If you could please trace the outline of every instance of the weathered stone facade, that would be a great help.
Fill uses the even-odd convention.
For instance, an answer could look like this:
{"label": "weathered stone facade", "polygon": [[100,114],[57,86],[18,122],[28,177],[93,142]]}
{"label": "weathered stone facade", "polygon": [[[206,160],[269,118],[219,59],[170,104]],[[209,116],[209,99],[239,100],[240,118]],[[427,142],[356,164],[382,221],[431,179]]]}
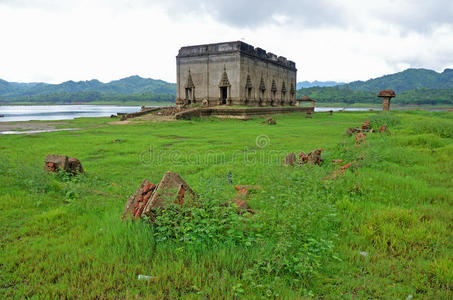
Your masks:
{"label": "weathered stone facade", "polygon": [[279,57],[260,48],[255,47],[239,41],[214,44],[182,47],[177,57],[177,104],[185,104],[197,103],[208,106],[223,105],[275,106],[290,105],[296,105],[296,80],[297,70],[294,62],[290,61],[283,57]]}

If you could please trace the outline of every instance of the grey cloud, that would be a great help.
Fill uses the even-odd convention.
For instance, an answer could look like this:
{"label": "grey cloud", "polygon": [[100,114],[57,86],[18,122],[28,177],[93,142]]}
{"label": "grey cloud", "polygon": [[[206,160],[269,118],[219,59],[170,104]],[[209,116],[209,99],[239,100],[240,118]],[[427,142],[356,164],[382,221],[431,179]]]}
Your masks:
{"label": "grey cloud", "polygon": [[366,24],[360,23],[359,18],[364,22],[377,19],[388,23],[405,32],[411,31],[422,32],[430,31],[437,26],[441,24],[453,25],[453,0],[393,0],[390,5],[379,5],[375,10],[367,8],[366,2],[359,1],[355,4],[350,3],[347,4],[332,0],[320,0],[316,1],[304,0],[250,0],[246,1],[224,0],[189,0],[183,1],[169,0],[164,3],[169,13],[181,16],[188,13],[194,14],[210,14],[215,20],[236,27],[251,27],[279,23],[273,19],[273,15],[282,15],[288,18],[288,23],[302,28],[314,28],[322,26],[335,27],[351,27],[361,31]]}
{"label": "grey cloud", "polygon": [[275,15],[283,16],[287,19],[287,23],[296,23],[310,27],[329,25],[345,25],[347,12],[343,10],[332,1],[326,0],[311,1],[309,0],[282,0],[278,1],[272,0],[224,1],[226,0],[187,0],[182,2],[175,0],[171,0],[166,2],[168,12],[182,15],[189,13],[210,14],[214,19],[226,24],[237,27],[251,27],[279,23],[272,17]]}
{"label": "grey cloud", "polygon": [[325,27],[346,27],[361,30],[365,29],[368,21],[378,20],[386,22],[403,32],[418,32],[425,33],[442,24],[453,26],[453,0],[392,0],[391,2],[373,3],[372,8],[368,6],[366,1],[360,0],[355,1],[315,0],[216,0],[66,0],[0,0],[0,4],[15,7],[35,7],[45,9],[61,9],[70,8],[79,2],[84,2],[89,10],[90,5],[96,3],[119,10],[138,9],[157,5],[165,9],[171,18],[180,18],[185,16],[210,15],[213,19],[225,24],[239,28],[252,28],[270,24],[280,24],[272,16],[277,15],[282,16],[286,19],[285,23],[299,29]]}
{"label": "grey cloud", "polygon": [[423,0],[413,0],[409,1],[405,0],[396,0],[392,8],[385,11],[378,11],[373,13],[380,19],[396,25],[401,29],[405,31],[427,32],[433,30],[436,26],[443,25],[448,25],[453,26],[453,0],[433,0],[429,1]]}

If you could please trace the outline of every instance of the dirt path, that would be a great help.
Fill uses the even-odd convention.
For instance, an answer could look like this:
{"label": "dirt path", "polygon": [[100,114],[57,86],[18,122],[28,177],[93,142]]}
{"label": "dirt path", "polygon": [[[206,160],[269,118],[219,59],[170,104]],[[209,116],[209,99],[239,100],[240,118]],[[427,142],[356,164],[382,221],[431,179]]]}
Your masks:
{"label": "dirt path", "polygon": [[29,130],[52,130],[57,129],[56,126],[63,125],[67,125],[67,123],[65,122],[12,122],[0,122],[0,132],[5,131],[11,131],[18,130],[16,131]]}
{"label": "dirt path", "polygon": [[0,122],[0,135],[11,134],[33,134],[45,132],[65,131],[76,130],[80,130],[80,128],[57,128],[57,126],[62,125],[66,125],[69,123],[63,122],[3,122],[5,123]]}
{"label": "dirt path", "polygon": [[109,122],[106,124],[113,125],[119,125],[136,124],[143,123],[151,121],[152,122],[154,122],[175,121],[175,117],[173,116],[169,116],[153,114],[149,114],[138,117],[132,118],[122,121],[117,121]]}

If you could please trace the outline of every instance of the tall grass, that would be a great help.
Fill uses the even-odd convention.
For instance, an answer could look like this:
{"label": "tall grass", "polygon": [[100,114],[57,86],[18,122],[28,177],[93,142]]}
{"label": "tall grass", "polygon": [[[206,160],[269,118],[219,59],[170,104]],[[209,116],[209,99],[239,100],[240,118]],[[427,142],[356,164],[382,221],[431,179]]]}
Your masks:
{"label": "tall grass", "polygon": [[[276,116],[277,126],[266,126],[255,120],[246,121],[207,119],[165,123],[142,123],[137,120],[126,126],[112,126],[104,119],[69,121],[88,129],[77,133],[67,132],[49,133],[32,136],[0,136],[0,185],[0,296],[4,298],[146,298],[164,299],[195,298],[227,299],[298,298],[408,298],[447,299],[452,297],[452,207],[453,139],[449,132],[453,121],[446,114],[418,112],[378,113],[353,113],[315,114],[311,120],[297,115]],[[201,197],[197,206],[173,207],[157,212],[156,224],[145,221],[124,222],[119,219],[126,200],[145,177],[156,184],[167,169],[178,172]],[[46,153],[66,154],[81,159],[87,174],[76,177],[46,174],[40,164]],[[323,147],[324,164],[320,166],[284,167],[280,163],[286,153],[312,150]],[[248,202],[256,215],[239,215],[235,207],[221,205],[234,198],[234,184],[258,184],[262,189],[250,195]],[[359,126],[367,118],[374,128],[387,125],[392,135],[370,133],[363,144],[357,145],[354,138],[342,136],[346,128]],[[355,162],[339,177],[332,176],[344,163]],[[266,146],[257,143],[257,138],[265,136]],[[139,274],[151,276],[150,280],[138,280]],[[211,151],[219,156],[202,160]],[[333,159],[344,159],[343,164],[332,164]]]}

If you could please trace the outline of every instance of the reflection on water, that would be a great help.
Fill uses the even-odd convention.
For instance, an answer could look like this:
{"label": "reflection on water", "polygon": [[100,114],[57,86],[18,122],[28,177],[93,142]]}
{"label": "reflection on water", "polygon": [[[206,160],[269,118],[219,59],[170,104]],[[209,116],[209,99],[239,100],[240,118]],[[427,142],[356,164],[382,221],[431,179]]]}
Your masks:
{"label": "reflection on water", "polygon": [[51,105],[29,106],[0,105],[0,116],[3,115],[3,117],[0,117],[0,122],[22,121],[41,120],[61,120],[72,119],[82,117],[105,117],[119,112],[126,113],[136,112],[140,110],[140,106],[119,106],[97,105]]}
{"label": "reflection on water", "polygon": [[66,131],[79,130],[79,128],[63,128],[61,129],[51,129],[35,130],[17,131],[0,131],[0,135],[2,134],[6,135],[15,134],[33,134],[38,133],[49,132]]}
{"label": "reflection on water", "polygon": [[[0,105],[0,122],[22,121],[41,120],[61,120],[72,119],[82,117],[104,117],[119,113],[130,113],[140,111],[140,106],[120,106],[98,105],[44,105],[36,106],[26,105],[22,106],[4,105]],[[383,109],[381,107],[367,108],[353,107],[349,108],[339,107],[315,107],[315,112],[340,111],[368,111],[370,110],[379,111]],[[401,110],[412,109],[398,107],[393,110]],[[445,110],[447,109],[426,109],[432,111],[438,111]],[[415,108],[419,110],[424,108]]]}

